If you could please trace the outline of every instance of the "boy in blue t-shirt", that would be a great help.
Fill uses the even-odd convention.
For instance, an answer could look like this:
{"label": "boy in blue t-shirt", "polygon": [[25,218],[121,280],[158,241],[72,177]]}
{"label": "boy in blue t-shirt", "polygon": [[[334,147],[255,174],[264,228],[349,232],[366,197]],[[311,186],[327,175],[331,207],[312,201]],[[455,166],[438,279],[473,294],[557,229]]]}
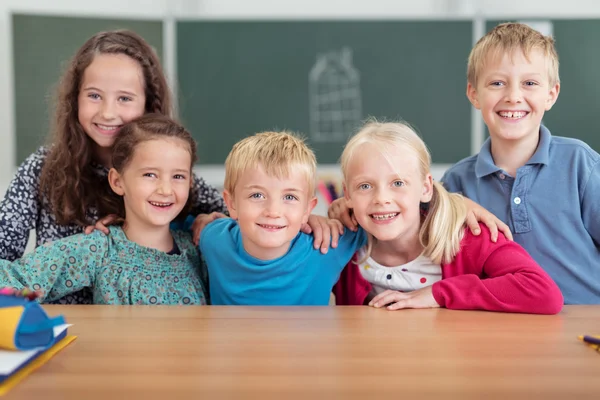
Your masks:
{"label": "boy in blue t-shirt", "polygon": [[211,304],[216,305],[328,305],[332,286],[337,282],[341,271],[357,250],[366,244],[366,235],[361,228],[355,233],[347,229],[340,237],[336,248],[332,248],[325,254],[313,247],[313,237],[300,232],[301,225],[306,222],[317,201],[315,196],[316,176],[316,159],[314,154],[300,138],[285,132],[265,132],[248,137],[235,144],[225,163],[226,174],[223,193],[231,218],[218,219],[210,223],[201,231],[199,246],[208,267]]}
{"label": "boy in blue t-shirt", "polygon": [[472,50],[468,62],[467,95],[473,106],[480,110],[490,133],[479,154],[462,160],[447,171],[442,180],[450,191],[459,192],[486,208],[509,225],[514,235],[514,240],[525,248],[556,282],[564,295],[566,304],[600,304],[600,155],[583,142],[575,139],[552,136],[547,128],[541,124],[543,116],[556,102],[560,89],[558,70],[558,59],[553,40],[523,24],[508,23],[499,25],[479,40]]}

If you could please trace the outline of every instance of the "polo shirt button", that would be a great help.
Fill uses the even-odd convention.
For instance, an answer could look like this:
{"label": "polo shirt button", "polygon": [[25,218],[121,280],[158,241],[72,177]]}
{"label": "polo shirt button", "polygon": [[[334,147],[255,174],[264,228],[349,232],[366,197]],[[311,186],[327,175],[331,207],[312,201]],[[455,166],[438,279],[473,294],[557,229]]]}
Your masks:
{"label": "polo shirt button", "polygon": [[499,177],[502,181],[503,180],[506,178],[505,174],[501,173],[500,172]]}
{"label": "polo shirt button", "polygon": [[513,201],[515,201],[513,202],[518,205],[522,202],[521,201],[520,197],[515,197]]}
{"label": "polo shirt button", "polygon": [[392,275],[390,274],[388,274],[386,278],[389,280],[393,279],[392,278]]}

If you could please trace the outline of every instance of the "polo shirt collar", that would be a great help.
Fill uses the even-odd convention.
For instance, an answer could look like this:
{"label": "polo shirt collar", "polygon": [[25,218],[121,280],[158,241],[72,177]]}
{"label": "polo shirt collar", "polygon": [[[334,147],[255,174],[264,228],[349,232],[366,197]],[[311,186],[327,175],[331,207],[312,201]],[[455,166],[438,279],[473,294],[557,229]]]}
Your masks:
{"label": "polo shirt collar", "polygon": [[[491,152],[491,140],[489,137],[484,143],[478,155],[475,167],[475,172],[478,179],[500,171],[501,169],[495,165]],[[552,138],[550,131],[545,126],[541,125],[540,130],[540,137],[537,149],[533,155],[527,163],[528,165],[535,164],[540,164],[547,165],[549,160],[549,155],[550,145]]]}

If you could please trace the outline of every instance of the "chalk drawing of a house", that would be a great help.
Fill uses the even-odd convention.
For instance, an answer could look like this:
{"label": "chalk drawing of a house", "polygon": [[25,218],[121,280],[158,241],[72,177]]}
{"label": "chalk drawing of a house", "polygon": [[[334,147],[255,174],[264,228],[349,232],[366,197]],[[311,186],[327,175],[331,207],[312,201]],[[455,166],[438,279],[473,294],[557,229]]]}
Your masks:
{"label": "chalk drawing of a house", "polygon": [[344,47],[341,51],[334,51],[318,55],[316,61],[309,74],[309,106],[311,139],[317,142],[345,142],[357,127],[362,118],[362,104],[360,86],[360,78],[358,70],[352,64],[352,49]]}

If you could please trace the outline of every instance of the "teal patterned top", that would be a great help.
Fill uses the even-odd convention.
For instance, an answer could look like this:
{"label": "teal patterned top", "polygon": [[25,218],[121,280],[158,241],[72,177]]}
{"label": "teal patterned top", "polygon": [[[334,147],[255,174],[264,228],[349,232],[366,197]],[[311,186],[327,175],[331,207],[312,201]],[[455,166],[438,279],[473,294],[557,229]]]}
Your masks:
{"label": "teal patterned top", "polygon": [[52,301],[87,287],[92,287],[94,304],[140,305],[147,304],[206,304],[205,290],[207,277],[206,268],[197,249],[193,244],[190,233],[182,231],[170,231],[181,254],[171,255],[161,251],[141,246],[127,239],[121,227],[111,226],[109,236],[95,230],[91,235],[78,234],[40,246],[34,252],[14,261],[0,260],[0,287],[28,288],[41,291],[42,295],[39,301]]}

